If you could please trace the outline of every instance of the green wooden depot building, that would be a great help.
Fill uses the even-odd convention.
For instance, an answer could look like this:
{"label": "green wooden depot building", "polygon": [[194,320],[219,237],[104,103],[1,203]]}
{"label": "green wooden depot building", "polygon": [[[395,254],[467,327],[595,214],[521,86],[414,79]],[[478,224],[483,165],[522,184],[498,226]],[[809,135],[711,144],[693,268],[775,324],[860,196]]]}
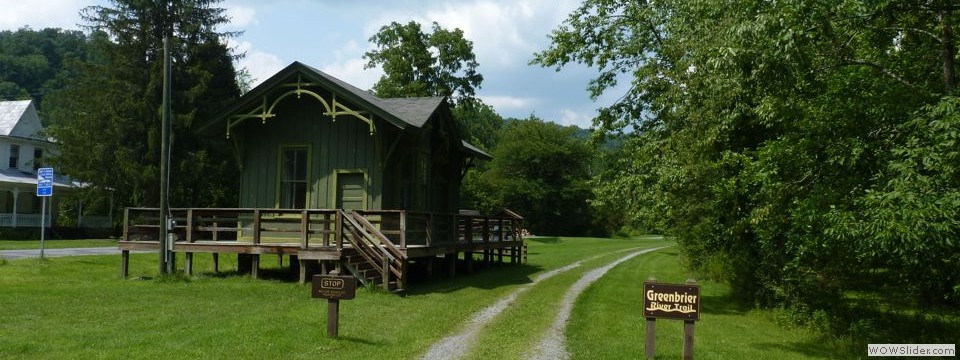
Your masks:
{"label": "green wooden depot building", "polygon": [[[462,139],[453,120],[446,97],[382,99],[309,66],[296,61],[237,100],[216,119],[211,120],[200,130],[227,137],[241,173],[238,209],[174,209],[176,241],[170,245],[175,253],[185,253],[185,271],[193,273],[192,258],[195,253],[211,253],[217,271],[219,253],[238,253],[241,268],[257,276],[261,254],[278,254],[281,264],[286,254],[304,282],[312,268],[324,272],[335,268],[353,274],[366,284],[375,282],[393,290],[404,288],[410,262],[422,262],[428,273],[433,273],[435,265],[441,258],[452,276],[459,262],[469,270],[475,261],[522,261],[524,247],[520,233],[523,218],[507,210],[491,217],[458,210],[458,196],[461,179],[472,162],[491,157]],[[132,208],[126,210],[123,242],[119,245],[123,255],[122,272],[126,277],[129,250],[160,249],[157,209]]]}

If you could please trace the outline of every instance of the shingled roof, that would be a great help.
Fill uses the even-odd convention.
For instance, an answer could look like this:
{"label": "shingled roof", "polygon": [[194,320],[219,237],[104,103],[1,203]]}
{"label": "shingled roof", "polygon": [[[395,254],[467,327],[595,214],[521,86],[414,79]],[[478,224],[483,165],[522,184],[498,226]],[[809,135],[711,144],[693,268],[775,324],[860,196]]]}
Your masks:
{"label": "shingled roof", "polygon": [[0,101],[0,136],[6,136],[28,138],[39,140],[45,140],[38,134],[42,128],[39,117],[36,110],[32,104],[32,100],[22,100],[20,101]]}
{"label": "shingled roof", "polygon": [[245,108],[255,106],[266,93],[285,82],[290,81],[290,77],[296,75],[305,76],[304,81],[320,83],[327,89],[342,98],[363,108],[375,116],[385,120],[401,129],[422,127],[431,117],[445,100],[445,97],[407,98],[401,98],[383,99],[317,69],[299,62],[294,62],[266,80],[243,96],[225,111],[221,113],[224,117],[232,115]]}
{"label": "shingled roof", "polygon": [[[277,86],[289,81],[291,77],[297,75],[305,77],[304,81],[320,83],[325,88],[338,96],[360,107],[376,116],[402,129],[414,128],[418,129],[423,127],[446,102],[446,97],[379,98],[370,92],[359,88],[322,71],[299,62],[294,62],[281,70],[244,95],[229,108],[220,114],[224,117],[230,116],[246,108],[256,106],[262,97]],[[490,159],[490,155],[463,141],[458,148],[472,156]],[[209,123],[205,128],[214,123]]]}

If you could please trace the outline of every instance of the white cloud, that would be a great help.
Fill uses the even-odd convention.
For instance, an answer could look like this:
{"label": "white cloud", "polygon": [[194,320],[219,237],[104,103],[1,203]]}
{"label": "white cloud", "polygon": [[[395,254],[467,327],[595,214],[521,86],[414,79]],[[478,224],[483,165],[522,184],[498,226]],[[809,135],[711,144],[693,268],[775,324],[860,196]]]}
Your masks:
{"label": "white cloud", "polygon": [[241,29],[258,23],[255,9],[246,6],[232,5],[226,5],[226,14],[230,19],[229,27]]}
{"label": "white cloud", "polygon": [[251,42],[245,42],[235,43],[232,39],[228,41],[228,46],[234,49],[235,53],[246,53],[245,57],[238,61],[237,65],[237,69],[247,69],[250,73],[253,80],[252,87],[256,86],[275,74],[287,64],[277,55],[258,50],[253,49]]}
{"label": "white cloud", "polygon": [[55,27],[69,29],[79,29],[78,25],[81,21],[79,14],[80,9],[93,4],[91,0],[57,0],[35,1],[11,0],[0,0],[0,30],[15,30],[28,25],[35,30],[50,27]]}
{"label": "white cloud", "polygon": [[320,70],[359,88],[364,90],[371,89],[383,74],[381,68],[367,69],[363,69],[366,62],[362,57],[364,53],[372,48],[363,49],[354,40],[350,40],[342,47],[334,52],[335,56],[335,62],[321,67]]}
{"label": "white cloud", "polygon": [[481,64],[493,62],[499,65],[508,65],[513,63],[517,52],[527,52],[531,47],[524,39],[521,33],[521,24],[530,22],[533,14],[528,5],[522,2],[510,3],[498,3],[490,1],[479,1],[470,3],[445,4],[441,10],[428,11],[424,16],[430,21],[435,21],[447,28],[459,28],[463,30],[466,38],[473,41]]}
{"label": "white cloud", "polygon": [[378,69],[363,69],[364,60],[360,58],[351,58],[344,61],[342,61],[322,67],[320,70],[361,89],[366,90],[371,89],[381,76],[383,72]]}
{"label": "white cloud", "polygon": [[594,112],[578,112],[571,109],[561,109],[559,113],[559,118],[555,121],[563,126],[575,125],[581,128],[592,128],[592,120],[594,116]]}
{"label": "white cloud", "polygon": [[532,111],[532,106],[538,101],[533,98],[518,97],[510,96],[481,96],[482,100],[499,112],[504,111],[518,110],[523,111],[523,110]]}
{"label": "white cloud", "polygon": [[574,2],[549,0],[475,0],[439,3],[433,2],[419,8],[411,8],[384,12],[367,23],[365,30],[367,36],[374,34],[382,26],[392,21],[403,23],[413,20],[419,22],[427,32],[431,23],[435,22],[448,29],[458,28],[463,30],[465,38],[474,43],[474,51],[482,68],[489,67],[510,67],[525,66],[532,54],[547,42],[545,29],[552,30],[578,5]]}

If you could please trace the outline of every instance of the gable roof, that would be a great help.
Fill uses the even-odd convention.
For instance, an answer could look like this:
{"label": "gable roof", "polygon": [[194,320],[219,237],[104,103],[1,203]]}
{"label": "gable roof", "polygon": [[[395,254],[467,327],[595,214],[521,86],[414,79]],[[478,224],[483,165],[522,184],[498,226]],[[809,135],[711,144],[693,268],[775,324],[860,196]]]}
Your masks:
{"label": "gable roof", "polygon": [[328,90],[380,118],[402,129],[423,127],[446,99],[445,97],[405,98],[383,99],[317,69],[299,62],[293,62],[245,94],[231,106],[221,113],[220,118],[201,128],[205,128],[244,109],[258,104],[263,96],[295,75],[300,75],[305,77],[307,81],[319,83]]}
{"label": "gable roof", "polygon": [[383,107],[409,124],[419,128],[423,126],[426,122],[437,110],[446,98],[442,97],[418,97],[416,98],[395,98],[379,99]]}
{"label": "gable roof", "polygon": [[[420,129],[447,103],[447,97],[380,98],[367,91],[358,88],[344,81],[308,65],[295,61],[266,80],[242,96],[232,105],[220,113],[219,117],[208,123],[199,127],[200,131],[204,131],[214,124],[218,124],[226,118],[244,109],[257,106],[263,97],[295,75],[305,76],[307,81],[318,83],[326,89],[382,119],[401,129]],[[470,156],[486,159],[492,159],[490,155],[462,140],[457,149]]]}
{"label": "gable roof", "polygon": [[41,140],[45,140],[38,134],[43,128],[36,110],[32,103],[32,100],[23,100],[19,101],[0,101],[0,135],[5,136],[28,138]]}

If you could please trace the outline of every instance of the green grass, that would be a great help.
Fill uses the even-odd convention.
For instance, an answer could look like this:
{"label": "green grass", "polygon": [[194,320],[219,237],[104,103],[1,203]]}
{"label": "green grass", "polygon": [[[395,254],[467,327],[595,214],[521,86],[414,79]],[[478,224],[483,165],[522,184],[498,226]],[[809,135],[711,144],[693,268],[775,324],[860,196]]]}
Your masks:
{"label": "green grass", "polygon": [[[309,297],[309,287],[282,280],[256,280],[237,274],[218,275],[206,274],[189,279],[180,278],[150,279],[156,272],[156,254],[131,254],[131,280],[118,279],[120,256],[99,256],[14,260],[0,263],[0,359],[61,358],[306,358],[329,357],[344,359],[379,358],[413,358],[422,355],[431,344],[455,331],[477,311],[529,281],[536,274],[594,255],[635,247],[646,247],[665,243],[659,240],[530,238],[530,260],[528,265],[496,267],[453,279],[423,281],[410,287],[408,295],[403,297],[383,292],[361,289],[355,300],[341,301],[340,340],[325,337],[326,303]],[[194,269],[210,269],[209,255],[196,255]],[[223,255],[220,269],[236,269],[236,257]],[[262,273],[278,278],[284,277],[284,270],[267,269]],[[275,257],[265,255],[261,263],[276,266]]]}
{"label": "green grass", "polygon": [[[585,262],[580,266],[541,282],[534,288],[518,297],[517,301],[485,327],[478,340],[477,344],[496,344],[496,346],[479,346],[472,349],[466,358],[475,359],[516,359],[525,358],[540,341],[544,333],[552,324],[561,301],[569,287],[588,271],[613,261],[628,253],[620,251],[607,251],[604,256]],[[643,248],[666,245],[662,242],[657,242]],[[575,243],[576,239],[561,239],[566,243]]]}
{"label": "green grass", "polygon": [[[652,275],[661,282],[682,283],[692,276],[678,266],[676,248],[669,248],[649,254],[642,255],[610,270],[604,277],[589,288],[579,298],[567,330],[568,347],[576,359],[642,358],[644,354],[645,320],[642,315],[642,281]],[[843,358],[866,355],[866,347],[858,354],[843,353],[842,348],[823,341],[823,337],[804,329],[780,325],[774,311],[752,309],[733,300],[727,286],[708,281],[701,281],[701,319],[695,326],[695,357],[699,359],[776,359]],[[666,359],[681,358],[683,321],[657,320],[656,357]]]}
{"label": "green grass", "polygon": [[[236,256],[221,255],[221,274],[202,273],[192,278],[172,277],[156,279],[156,254],[131,254],[131,280],[118,279],[119,256],[94,256],[0,261],[0,348],[0,359],[66,358],[328,358],[349,359],[383,358],[396,359],[419,358],[435,342],[460,330],[476,312],[527,283],[539,273],[599,255],[580,266],[534,285],[482,330],[467,359],[517,359],[526,357],[552,322],[563,293],[585,273],[627,254],[625,250],[671,244],[653,237],[637,239],[531,238],[529,265],[495,267],[460,276],[453,280],[436,278],[413,283],[405,297],[374,290],[360,289],[355,300],[341,301],[340,340],[325,337],[326,303],[309,297],[309,287],[291,282],[285,269],[278,269],[274,256],[263,256],[265,281],[228,271],[236,268]],[[575,359],[643,358],[644,322],[641,311],[642,281],[653,275],[663,282],[682,283],[691,275],[680,268],[675,248],[668,248],[634,258],[614,268],[580,295],[566,331],[567,347]],[[758,310],[736,303],[725,285],[702,281],[702,320],[696,324],[695,356],[699,359],[773,359],[846,358],[865,356],[865,347],[780,322],[776,310]],[[672,359],[681,357],[682,321],[659,320],[657,327],[657,358]],[[195,270],[210,268],[210,255],[196,255]]]}
{"label": "green grass", "polygon": [[[44,240],[44,247],[47,249],[74,248],[97,247],[113,247],[117,246],[116,240],[103,239],[81,239],[77,240]],[[40,240],[0,240],[0,250],[40,249]]]}

